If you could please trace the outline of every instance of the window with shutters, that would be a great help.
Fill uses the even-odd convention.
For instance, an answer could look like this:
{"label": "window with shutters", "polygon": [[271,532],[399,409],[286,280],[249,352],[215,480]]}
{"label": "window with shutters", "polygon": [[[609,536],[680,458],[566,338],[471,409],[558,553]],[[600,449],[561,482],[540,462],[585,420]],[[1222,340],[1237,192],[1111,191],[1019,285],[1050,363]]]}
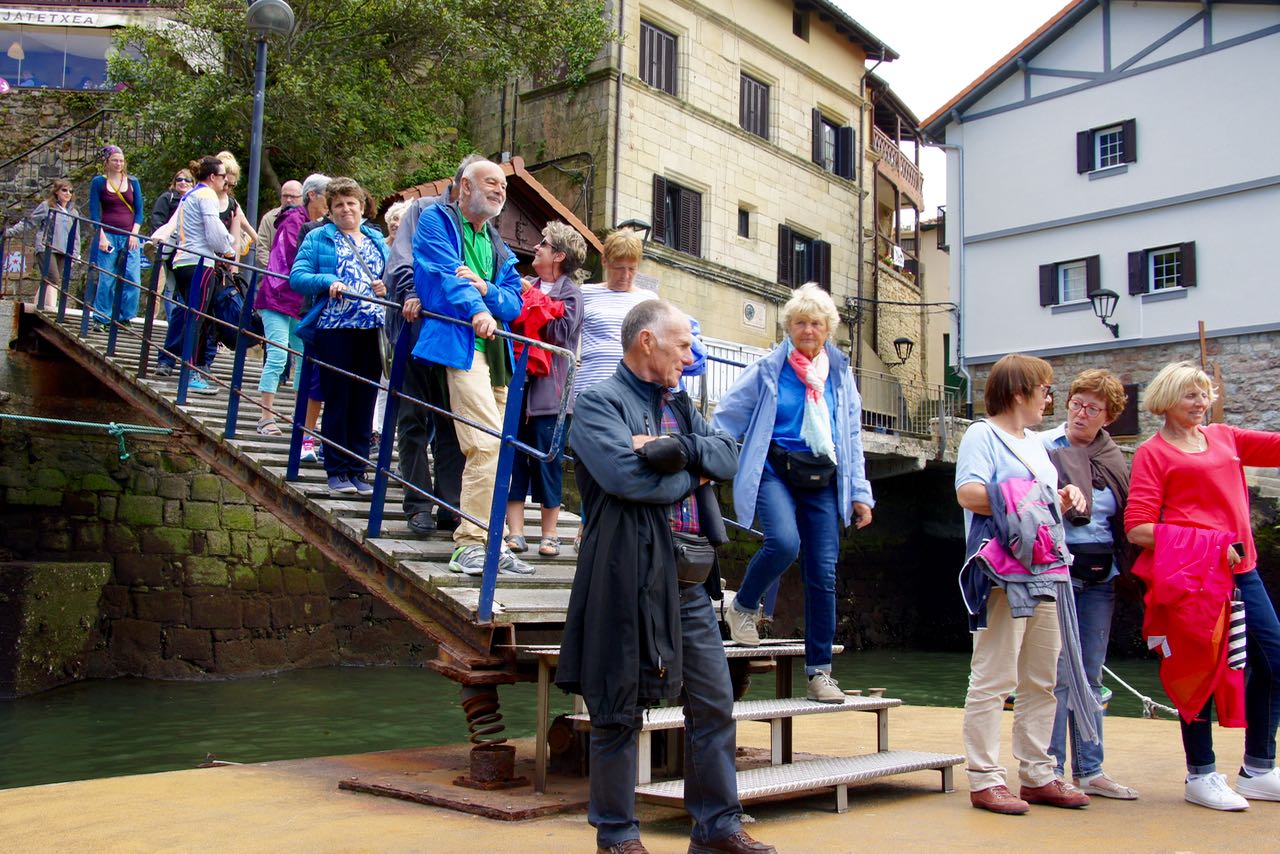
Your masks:
{"label": "window with shutters", "polygon": [[740,82],[740,125],[743,129],[764,139],[769,139],[769,99],[770,89],[769,85],[759,81],[746,74],[742,74]]}
{"label": "window with shutters", "polygon": [[653,181],[653,240],[679,251],[701,258],[701,193],[684,187],[655,174]]}
{"label": "window with shutters", "polygon": [[1039,266],[1039,293],[1041,306],[1051,306],[1084,301],[1093,293],[1102,287],[1100,280],[1100,256],[1092,256],[1085,258],[1058,262]]}
{"label": "window with shutters", "polygon": [[677,95],[677,57],[676,53],[677,43],[676,36],[646,21],[641,20],[640,57],[640,75],[642,80],[649,85],[673,95]]}
{"label": "window with shutters", "polygon": [[812,109],[812,161],[823,169],[843,178],[853,179],[855,159],[854,152],[854,128],[841,125],[838,121],[827,116],[817,109]]}
{"label": "window with shutters", "polygon": [[1077,132],[1077,173],[1088,173],[1117,168],[1136,161],[1136,120],[1130,119],[1119,123],[1083,131]]}
{"label": "window with shutters", "polygon": [[820,286],[829,291],[831,287],[830,243],[802,234],[785,225],[780,225],[778,248],[778,280],[780,284],[796,287],[811,281],[817,282]]}
{"label": "window with shutters", "polygon": [[1196,286],[1196,253],[1194,241],[1149,249],[1129,253],[1129,293],[1135,295]]}

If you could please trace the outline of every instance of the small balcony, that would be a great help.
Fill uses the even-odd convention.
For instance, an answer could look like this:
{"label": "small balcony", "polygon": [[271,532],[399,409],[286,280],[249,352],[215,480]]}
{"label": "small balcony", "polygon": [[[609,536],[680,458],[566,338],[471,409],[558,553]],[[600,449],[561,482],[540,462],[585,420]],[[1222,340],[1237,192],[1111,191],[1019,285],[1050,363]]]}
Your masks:
{"label": "small balcony", "polygon": [[924,203],[922,186],[923,177],[920,169],[894,141],[891,137],[877,127],[873,127],[871,148],[881,159],[880,172],[890,178],[899,189],[914,202],[917,208],[922,208]]}

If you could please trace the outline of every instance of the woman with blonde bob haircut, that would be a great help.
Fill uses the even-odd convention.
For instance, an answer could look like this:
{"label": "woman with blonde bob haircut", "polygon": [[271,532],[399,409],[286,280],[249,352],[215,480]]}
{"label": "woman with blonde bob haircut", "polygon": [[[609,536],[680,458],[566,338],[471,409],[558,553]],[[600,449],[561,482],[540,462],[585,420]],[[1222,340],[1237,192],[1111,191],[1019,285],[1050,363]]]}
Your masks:
{"label": "woman with blonde bob haircut", "polygon": [[[1214,696],[1189,720],[1185,709],[1180,722],[1187,767],[1184,795],[1186,801],[1213,809],[1235,811],[1249,808],[1248,799],[1280,801],[1280,772],[1275,768],[1277,726],[1280,722],[1280,625],[1270,596],[1257,570],[1257,555],[1252,530],[1243,466],[1280,467],[1280,433],[1249,430],[1225,424],[1203,423],[1216,396],[1208,375],[1192,363],[1183,361],[1165,366],[1147,387],[1146,410],[1165,419],[1157,433],[1139,447],[1134,460],[1125,524],[1129,541],[1145,550],[1134,570],[1141,578],[1151,574],[1151,596],[1161,578],[1143,570],[1160,560],[1160,544],[1190,535],[1185,529],[1198,529],[1229,567],[1245,611],[1247,670],[1244,691],[1245,738],[1243,762],[1233,791],[1223,774],[1217,773],[1210,720]],[[1220,716],[1227,704],[1219,703]]]}
{"label": "woman with blonde bob haircut", "polygon": [[763,596],[799,557],[804,586],[805,659],[809,699],[827,703],[843,703],[844,695],[831,675],[836,618],[836,570],[842,527],[870,525],[874,505],[860,437],[861,401],[847,358],[829,341],[840,320],[831,296],[814,283],[808,283],[794,291],[780,314],[787,338],[768,355],[750,365],[718,403],[712,424],[743,443],[733,493],[738,522],[748,528],[758,519],[765,540],[748,565],[734,603],[726,615],[733,641],[746,645],[760,644],[757,611]]}

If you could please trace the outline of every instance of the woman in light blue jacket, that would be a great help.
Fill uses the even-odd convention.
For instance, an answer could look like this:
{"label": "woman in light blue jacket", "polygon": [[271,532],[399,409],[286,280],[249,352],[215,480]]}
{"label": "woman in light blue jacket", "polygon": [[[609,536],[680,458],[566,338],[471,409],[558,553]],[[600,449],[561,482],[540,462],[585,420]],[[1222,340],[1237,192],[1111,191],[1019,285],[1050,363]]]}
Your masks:
{"label": "woman in light blue jacket", "polygon": [[744,526],[757,522],[764,535],[764,543],[748,564],[745,576],[727,618],[733,640],[746,645],[759,645],[756,617],[762,595],[804,551],[801,563],[805,593],[805,636],[809,699],[832,703],[843,702],[844,696],[830,672],[835,628],[835,576],[841,525],[861,528],[871,523],[874,503],[865,468],[860,434],[861,400],[846,357],[828,341],[840,320],[831,296],[812,282],[796,290],[781,312],[787,338],[773,352],[751,365],[718,403],[712,424],[743,442],[733,493],[737,521]]}

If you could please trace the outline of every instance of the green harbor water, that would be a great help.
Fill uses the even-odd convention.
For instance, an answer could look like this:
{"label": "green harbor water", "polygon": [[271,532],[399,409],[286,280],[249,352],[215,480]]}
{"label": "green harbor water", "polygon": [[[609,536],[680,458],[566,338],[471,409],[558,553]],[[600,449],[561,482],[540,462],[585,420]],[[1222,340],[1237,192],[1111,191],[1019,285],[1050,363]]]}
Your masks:
{"label": "green harbor water", "polygon": [[[456,684],[430,671],[413,668],[330,668],[294,672],[247,680],[191,683],[123,679],[85,682],[19,700],[0,703],[0,788],[193,768],[211,754],[222,760],[245,763],[463,742],[467,733]],[[969,660],[966,654],[877,651],[836,656],[835,675],[844,689],[881,687],[910,705],[962,706]],[[508,737],[533,736],[535,691],[530,683],[499,689]],[[1153,659],[1109,663],[1116,673],[1143,693],[1165,703]],[[1140,716],[1142,703],[1118,685],[1108,682],[1115,693],[1110,714]],[[773,678],[755,676],[749,697],[773,697]],[[552,714],[570,711],[570,698],[553,689]],[[798,663],[793,684],[803,691],[803,672]]]}

